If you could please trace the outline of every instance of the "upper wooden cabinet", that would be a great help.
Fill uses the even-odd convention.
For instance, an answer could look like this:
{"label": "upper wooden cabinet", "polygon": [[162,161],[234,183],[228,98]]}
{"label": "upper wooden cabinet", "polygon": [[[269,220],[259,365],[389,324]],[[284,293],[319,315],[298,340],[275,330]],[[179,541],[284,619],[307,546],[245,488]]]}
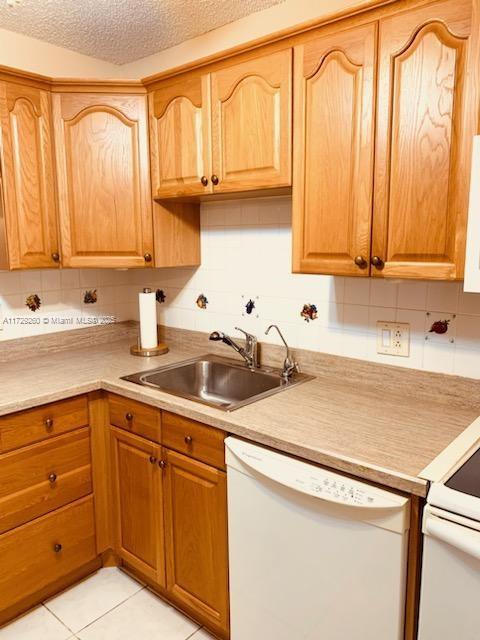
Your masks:
{"label": "upper wooden cabinet", "polygon": [[293,270],[299,272],[369,276],[369,268],[373,182],[374,80],[376,25],[368,25],[323,36],[295,48],[295,91],[293,226]]}
{"label": "upper wooden cabinet", "polygon": [[[322,35],[295,48],[295,123],[293,211],[293,270],[298,272],[383,277],[454,280],[464,276],[466,223],[472,139],[477,130],[479,113],[478,26],[472,27],[472,0],[443,0],[398,12],[392,5],[392,14],[375,23],[340,32],[330,27]],[[375,79],[375,59],[379,65]]]}
{"label": "upper wooden cabinet", "polygon": [[291,156],[292,50],[288,49],[267,56],[254,58],[242,63],[213,72],[211,76],[212,98],[212,180],[215,192],[225,192],[289,186],[291,182]]}
{"label": "upper wooden cabinet", "polygon": [[60,225],[64,267],[136,267],[153,266],[152,207],[149,180],[146,99],[144,95],[101,94],[96,93],[66,93],[53,95],[53,104],[58,180]]}
{"label": "upper wooden cabinet", "polygon": [[166,198],[178,195],[197,195],[210,192],[211,161],[210,156],[210,133],[209,76],[196,75],[187,79],[183,78],[166,84],[156,91],[149,94],[151,170],[153,195]]}
{"label": "upper wooden cabinet", "polygon": [[156,198],[189,197],[213,193],[246,191],[291,186],[291,115],[292,51],[288,49],[266,56],[260,56],[235,65],[226,66],[209,74],[193,73],[163,84],[149,95],[152,179],[153,193]]}
{"label": "upper wooden cabinet", "polygon": [[460,279],[464,273],[466,222],[472,140],[478,125],[478,95],[475,91],[475,67],[478,63],[471,45],[478,36],[472,32],[472,0],[445,0],[398,14],[380,22],[379,74],[373,242],[373,275],[379,277],[399,277],[441,279]]}
{"label": "upper wooden cabinet", "polygon": [[0,192],[0,211],[4,206],[4,216],[0,213],[0,268],[21,269],[59,267],[59,252],[56,217],[56,203],[51,116],[51,101],[49,92],[36,87],[0,81],[1,179],[3,190],[3,200]]}

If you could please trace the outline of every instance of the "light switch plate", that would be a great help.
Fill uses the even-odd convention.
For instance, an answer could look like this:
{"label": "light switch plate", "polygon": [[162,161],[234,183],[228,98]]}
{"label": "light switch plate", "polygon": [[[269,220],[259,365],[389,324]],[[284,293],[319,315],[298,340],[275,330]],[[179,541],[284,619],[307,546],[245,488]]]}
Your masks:
{"label": "light switch plate", "polygon": [[379,354],[408,357],[410,349],[410,325],[407,323],[401,323],[377,321],[377,353]]}

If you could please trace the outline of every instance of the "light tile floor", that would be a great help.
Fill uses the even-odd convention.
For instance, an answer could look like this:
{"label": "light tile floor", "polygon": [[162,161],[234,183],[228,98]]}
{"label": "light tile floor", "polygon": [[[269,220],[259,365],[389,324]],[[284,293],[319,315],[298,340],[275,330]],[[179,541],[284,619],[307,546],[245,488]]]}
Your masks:
{"label": "light tile floor", "polygon": [[155,637],[164,640],[214,640],[211,635],[163,601],[146,588],[116,568],[104,568],[82,582],[57,596],[0,630],[0,640],[118,640],[150,640]]}

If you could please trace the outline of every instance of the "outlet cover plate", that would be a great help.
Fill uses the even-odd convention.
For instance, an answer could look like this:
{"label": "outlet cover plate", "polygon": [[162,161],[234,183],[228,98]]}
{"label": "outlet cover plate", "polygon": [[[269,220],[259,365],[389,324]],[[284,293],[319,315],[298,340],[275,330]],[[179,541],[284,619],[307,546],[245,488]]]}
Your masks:
{"label": "outlet cover plate", "polygon": [[410,349],[410,325],[407,323],[377,321],[377,353],[380,354],[405,357],[409,357]]}

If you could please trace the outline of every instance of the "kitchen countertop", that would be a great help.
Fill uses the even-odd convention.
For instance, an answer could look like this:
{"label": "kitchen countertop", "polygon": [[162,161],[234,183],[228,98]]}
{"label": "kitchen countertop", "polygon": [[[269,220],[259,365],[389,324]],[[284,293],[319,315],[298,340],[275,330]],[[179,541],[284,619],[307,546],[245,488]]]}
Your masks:
{"label": "kitchen countertop", "polygon": [[210,350],[184,344],[173,347],[167,355],[147,360],[129,355],[130,340],[121,340],[89,348],[70,349],[36,358],[26,358],[2,364],[0,375],[0,416],[9,413],[99,389],[110,391],[189,417],[253,441],[352,475],[420,496],[426,496],[427,482],[419,477],[422,470],[429,464],[479,416],[478,407],[451,403],[442,398],[442,391],[431,395],[437,399],[409,396],[402,387],[396,392],[344,376],[320,374],[316,379],[229,413],[187,400],[121,380],[122,376],[204,354]]}

